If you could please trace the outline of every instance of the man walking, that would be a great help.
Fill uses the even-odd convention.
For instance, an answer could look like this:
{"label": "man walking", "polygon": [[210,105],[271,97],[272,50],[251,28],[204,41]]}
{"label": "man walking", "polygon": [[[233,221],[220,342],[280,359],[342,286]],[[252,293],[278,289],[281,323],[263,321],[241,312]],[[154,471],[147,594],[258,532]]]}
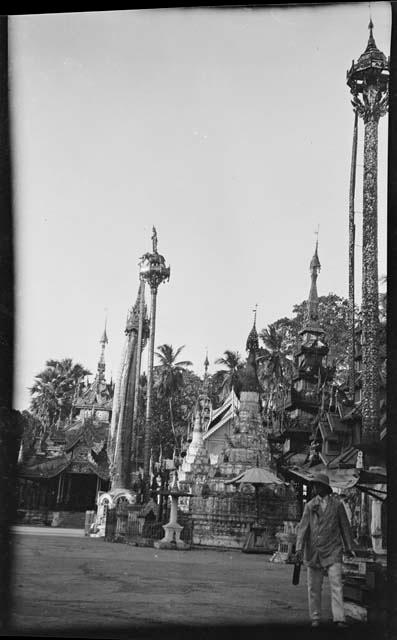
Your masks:
{"label": "man walking", "polygon": [[328,475],[319,473],[312,482],[314,498],[306,504],[302,518],[297,528],[296,561],[302,563],[302,556],[307,568],[308,595],[309,613],[313,627],[318,627],[320,623],[321,611],[321,598],[324,573],[328,573],[331,592],[331,604],[333,619],[338,626],[346,626],[343,599],[342,570],[342,560],[343,546],[347,555],[351,556],[355,555],[352,549],[353,541],[350,526],[344,506],[340,499],[331,490]]}

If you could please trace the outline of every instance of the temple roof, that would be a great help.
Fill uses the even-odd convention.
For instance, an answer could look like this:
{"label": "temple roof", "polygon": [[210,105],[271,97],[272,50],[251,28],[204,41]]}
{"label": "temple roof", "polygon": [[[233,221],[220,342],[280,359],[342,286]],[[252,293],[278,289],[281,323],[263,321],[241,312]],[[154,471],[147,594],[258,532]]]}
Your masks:
{"label": "temple roof", "polygon": [[57,476],[68,467],[71,461],[71,454],[64,453],[59,456],[52,458],[46,458],[36,457],[27,464],[26,463],[18,466],[17,472],[19,477],[42,478],[51,478]]}
{"label": "temple roof", "polygon": [[84,461],[92,472],[106,480],[109,476],[109,464],[106,451],[109,424],[101,423],[74,421],[65,431],[66,443],[62,446],[58,446],[54,456],[50,451],[33,452],[18,468],[18,475],[24,477],[50,478],[56,476],[73,464],[75,455],[75,451],[79,450],[79,461]]}
{"label": "temple roof", "polygon": [[233,389],[232,389],[229,395],[219,409],[213,410],[212,415],[203,439],[206,439],[215,433],[221,427],[234,417],[240,405],[240,402]]}
{"label": "temple roof", "polygon": [[109,385],[96,377],[93,382],[74,403],[75,408],[88,408],[99,407],[103,409],[112,410],[112,399]]}

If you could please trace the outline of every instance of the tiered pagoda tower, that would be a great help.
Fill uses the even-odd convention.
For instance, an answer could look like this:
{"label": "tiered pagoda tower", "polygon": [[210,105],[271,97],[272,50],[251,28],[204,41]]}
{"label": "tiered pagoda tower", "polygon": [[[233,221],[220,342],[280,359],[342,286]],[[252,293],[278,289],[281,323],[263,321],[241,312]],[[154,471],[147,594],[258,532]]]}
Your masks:
{"label": "tiered pagoda tower", "polygon": [[[256,362],[259,348],[259,344],[255,317],[253,326],[247,338],[246,347],[248,354],[247,361],[241,377],[240,404],[238,414],[235,418],[232,433],[228,436],[224,452],[224,460],[218,465],[219,483],[221,478],[229,479],[236,476],[250,467],[256,467],[271,468],[270,450],[267,436],[264,432],[260,396],[261,387],[258,379]],[[230,484],[228,490],[233,490]]]}
{"label": "tiered pagoda tower", "polygon": [[320,324],[318,307],[317,279],[321,266],[318,255],[318,242],[317,240],[314,254],[310,263],[311,283],[307,306],[305,322],[300,334],[300,343],[295,356],[295,368],[296,372],[291,385],[291,389],[284,406],[288,416],[285,434],[284,454],[305,451],[317,424],[322,395],[320,390],[330,372],[324,364],[324,359],[328,353],[329,349],[325,340],[324,331]]}
{"label": "tiered pagoda tower", "polygon": [[[220,461],[214,465],[209,465],[201,442],[197,458],[202,462],[202,469],[206,474],[201,473],[199,487],[193,483],[190,501],[190,513],[194,523],[193,538],[195,544],[241,548],[245,543],[250,532],[250,528],[257,518],[256,503],[252,486],[246,485],[240,489],[233,481],[242,473],[251,468],[260,467],[271,471],[272,465],[268,437],[263,422],[260,395],[261,389],[257,374],[258,336],[255,321],[247,339],[246,348],[248,356],[242,376],[239,409],[233,419],[230,432],[225,434],[225,442]],[[284,521],[296,517],[296,497],[285,488],[284,495],[277,495],[269,488],[263,487],[260,493],[262,533],[258,543],[262,540],[261,547],[269,551],[276,549],[275,533]],[[199,439],[199,418],[196,413],[196,421],[195,430]]]}
{"label": "tiered pagoda tower", "polygon": [[378,126],[380,118],[387,113],[388,101],[389,61],[377,47],[373,35],[373,23],[370,19],[369,27],[370,33],[366,49],[355,64],[354,60],[347,74],[347,82],[353,96],[352,104],[355,111],[364,123],[364,157],[363,202],[362,261],[362,362],[363,366],[362,379],[362,447],[370,449],[379,442],[380,430],[379,407],[379,322],[378,258],[377,237],[378,232],[377,215],[378,134]]}
{"label": "tiered pagoda tower", "polygon": [[105,348],[108,343],[106,324],[100,340],[100,354],[97,367],[97,371],[93,382],[85,388],[81,394],[77,393],[73,403],[73,413],[77,412],[77,418],[84,419],[91,418],[100,422],[110,423],[112,406],[112,387],[106,382],[105,375]]}

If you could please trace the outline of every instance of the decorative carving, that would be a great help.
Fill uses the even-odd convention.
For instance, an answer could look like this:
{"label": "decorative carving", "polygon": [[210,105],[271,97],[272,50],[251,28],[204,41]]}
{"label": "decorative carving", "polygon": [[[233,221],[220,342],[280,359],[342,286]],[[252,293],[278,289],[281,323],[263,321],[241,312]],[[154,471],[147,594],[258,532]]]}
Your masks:
{"label": "decorative carving", "polygon": [[385,94],[379,86],[370,85],[363,93],[362,100],[358,95],[354,95],[353,100],[350,102],[360,117],[363,118],[365,124],[372,120],[375,121],[379,121],[380,117],[386,115],[388,108],[388,101],[389,95],[387,90]]}
{"label": "decorative carving", "polygon": [[88,462],[89,461],[82,462],[84,461],[73,461],[69,467],[68,471],[71,473],[88,474],[92,474],[93,472]]}

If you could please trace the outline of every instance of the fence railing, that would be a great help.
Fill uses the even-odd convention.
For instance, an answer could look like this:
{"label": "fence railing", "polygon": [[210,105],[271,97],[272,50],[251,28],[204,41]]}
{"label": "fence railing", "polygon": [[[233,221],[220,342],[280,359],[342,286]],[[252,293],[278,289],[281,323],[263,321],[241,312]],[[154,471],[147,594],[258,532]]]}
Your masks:
{"label": "fence railing", "polygon": [[[160,522],[156,520],[156,516],[151,512],[144,516],[135,505],[128,505],[122,504],[108,510],[106,518],[105,536],[105,540],[111,542],[122,542],[139,546],[153,546],[155,541],[160,540],[164,537],[165,533],[163,526],[169,521],[169,510],[164,510],[163,518]],[[193,524],[189,514],[178,512],[178,523],[182,525],[183,529],[180,537],[186,544],[191,545],[193,538]]]}

